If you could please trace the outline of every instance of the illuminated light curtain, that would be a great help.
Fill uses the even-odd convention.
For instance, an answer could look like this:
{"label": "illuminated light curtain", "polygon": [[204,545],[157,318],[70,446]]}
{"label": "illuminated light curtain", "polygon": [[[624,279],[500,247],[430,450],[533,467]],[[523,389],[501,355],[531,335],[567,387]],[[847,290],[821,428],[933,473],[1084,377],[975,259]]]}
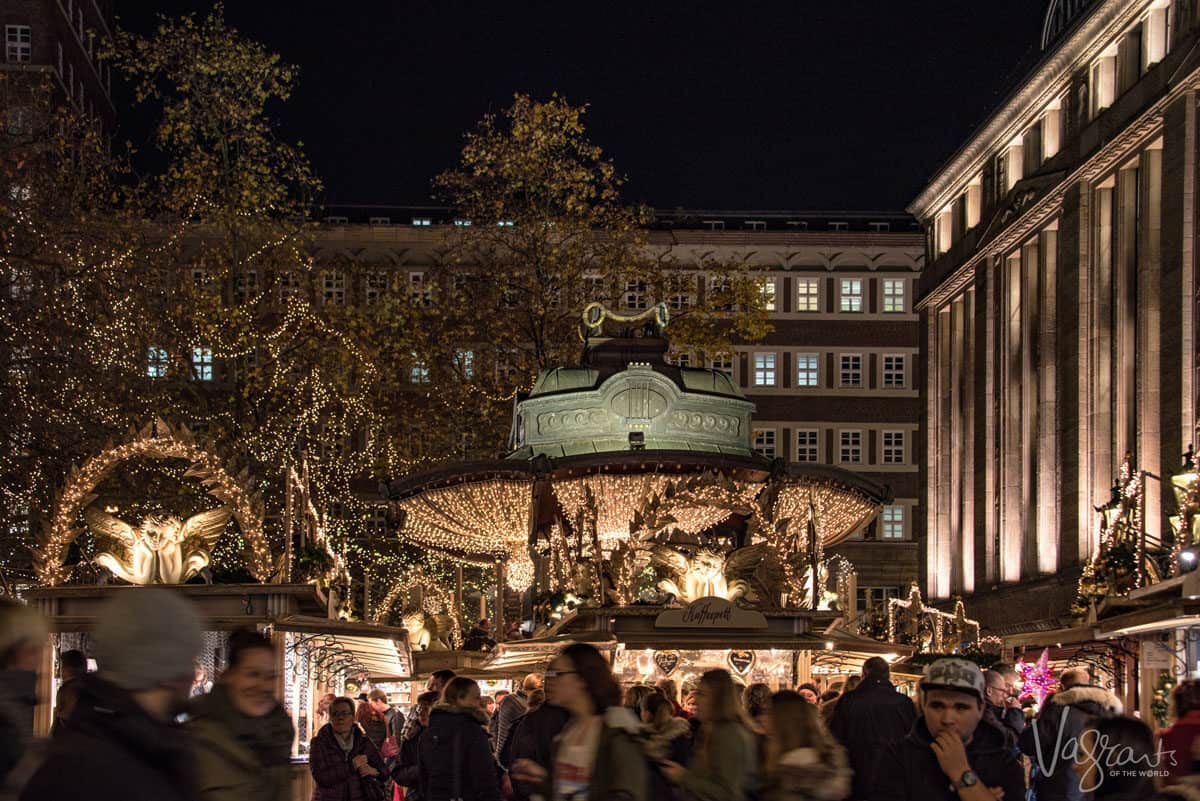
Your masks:
{"label": "illuminated light curtain", "polygon": [[790,484],[780,491],[776,500],[774,512],[774,520],[791,519],[790,529],[793,533],[798,532],[802,540],[809,521],[810,505],[815,509],[817,519],[816,523],[823,545],[827,547],[838,544],[849,536],[859,527],[878,509],[877,505],[864,496],[850,489],[827,482]]}
{"label": "illuminated light curtain", "polygon": [[[662,495],[669,483],[679,481],[681,476],[654,474],[596,475],[553,481],[553,491],[565,517],[572,521],[585,508],[589,489],[597,505],[597,531],[601,542],[629,538],[631,517],[651,495]],[[681,507],[672,511],[677,521],[673,527],[687,534],[698,534],[724,522],[732,513],[722,506],[730,501],[728,490],[718,486],[701,488]],[[758,494],[762,485],[735,481],[742,502],[748,505]]]}
{"label": "illuminated light curtain", "polygon": [[484,555],[505,559],[511,556],[510,544],[526,542],[532,510],[532,480],[494,479],[428,490],[416,496],[400,501],[399,505],[406,515],[401,537],[415,545],[435,548],[459,554]]}

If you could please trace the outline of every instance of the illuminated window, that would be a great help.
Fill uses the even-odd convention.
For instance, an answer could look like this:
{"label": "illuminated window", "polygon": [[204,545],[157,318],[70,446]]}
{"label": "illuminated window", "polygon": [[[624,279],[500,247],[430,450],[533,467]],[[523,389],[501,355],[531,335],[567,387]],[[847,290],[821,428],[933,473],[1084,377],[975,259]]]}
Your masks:
{"label": "illuminated window", "polygon": [[754,429],[754,450],[761,455],[767,458],[775,458],[776,454],[776,431],[773,429]]}
{"label": "illuminated window", "polygon": [[473,225],[471,219],[454,219],[453,223],[455,226],[464,227]]}
{"label": "illuminated window", "polygon": [[1093,117],[1113,104],[1116,96],[1116,84],[1117,80],[1116,65],[1117,60],[1116,45],[1104,55],[1093,63],[1090,72],[1091,113]]}
{"label": "illuminated window", "polygon": [[850,464],[862,464],[862,431],[858,430],[844,430],[839,432],[840,438],[840,462]]}
{"label": "illuminated window", "polygon": [[869,222],[870,229],[874,232],[890,232],[890,223],[886,222]]}
{"label": "illuminated window", "polygon": [[843,387],[860,387],[863,385],[862,376],[862,356],[859,354],[842,354],[840,357],[840,363],[839,384]]}
{"label": "illuminated window", "polygon": [[797,430],[796,435],[796,462],[819,463],[819,430]]}
{"label": "illuminated window", "polygon": [[474,364],[474,355],[473,351],[458,350],[455,359],[457,369],[464,380],[469,381],[473,380],[475,375]]}
{"label": "illuminated window", "polygon": [[148,350],[148,360],[147,375],[151,378],[164,378],[167,374],[169,363],[169,356],[165,349],[157,347],[150,347]]}
{"label": "illuminated window", "polygon": [[796,355],[797,372],[796,387],[819,387],[819,354],[800,353]]}
{"label": "illuminated window", "polygon": [[30,63],[31,59],[31,27],[24,25],[6,25],[6,62],[15,64]]}
{"label": "illuminated window", "polygon": [[906,279],[883,279],[883,313],[902,313],[906,311]]}
{"label": "illuminated window", "polygon": [[411,226],[424,227],[431,226],[432,222],[431,218],[425,217],[414,217],[411,221]]}
{"label": "illuminated window", "polygon": [[900,505],[886,505],[881,512],[881,524],[880,529],[881,539],[892,540],[905,540],[905,507]]}
{"label": "illuminated window", "polygon": [[502,220],[497,222],[497,227],[514,227],[515,225],[514,221],[510,220]]}
{"label": "illuminated window", "polygon": [[801,278],[796,280],[797,286],[797,302],[796,311],[801,312],[820,312],[820,290],[821,278]]}
{"label": "illuminated window", "polygon": [[760,295],[764,310],[768,312],[774,312],[776,309],[776,279],[772,278],[760,278],[758,281]]}
{"label": "illuminated window", "polygon": [[863,309],[863,279],[841,279],[840,284],[841,291],[840,304],[840,311],[847,313],[860,313]]}
{"label": "illuminated window", "polygon": [[777,374],[776,370],[777,358],[777,353],[755,353],[754,358],[754,386],[775,386],[777,382]]}
{"label": "illuminated window", "polygon": [[882,358],[882,386],[886,388],[901,389],[906,387],[906,356],[899,354],[885,354]]}
{"label": "illuminated window", "polygon": [[373,226],[380,225],[390,225],[391,221],[390,217],[384,216],[373,216],[368,218],[368,224]]}
{"label": "illuminated window", "polygon": [[425,361],[418,358],[416,353],[412,353],[412,357],[414,360],[410,370],[410,374],[409,379],[411,384],[426,384],[430,383],[430,370],[428,365]]}
{"label": "illuminated window", "polygon": [[203,347],[193,347],[191,357],[191,362],[193,374],[196,379],[202,381],[212,381],[214,376],[213,357],[213,353],[211,348]]}
{"label": "illuminated window", "polygon": [[905,437],[905,431],[883,431],[882,436],[882,464],[906,464]]}
{"label": "illuminated window", "polygon": [[346,281],[345,274],[340,271],[326,271],[323,276],[323,300],[326,305],[343,305],[345,301],[345,285]]}

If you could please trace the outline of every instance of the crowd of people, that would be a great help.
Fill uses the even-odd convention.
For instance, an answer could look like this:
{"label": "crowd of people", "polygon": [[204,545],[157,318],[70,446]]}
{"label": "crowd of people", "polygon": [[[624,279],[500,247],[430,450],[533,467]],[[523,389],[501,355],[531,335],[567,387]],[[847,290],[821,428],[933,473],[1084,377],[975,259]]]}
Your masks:
{"label": "crowd of people", "polygon": [[[1019,704],[1015,670],[1000,664],[985,672],[969,660],[945,657],[927,666],[915,702],[893,685],[887,661],[868,658],[857,677],[825,692],[812,685],[775,692],[762,683],[743,688],[727,670],[707,670],[683,695],[671,679],[622,689],[603,654],[588,644],[571,644],[558,653],[544,673],[527,675],[515,691],[486,697],[475,680],[446,671],[436,672],[406,714],[399,714],[378,688],[356,699],[326,695],[317,707],[317,732],[308,749],[314,801],[606,801],[989,801],[1033,798],[1039,801],[1200,799],[1200,681],[1183,680],[1173,692],[1174,724],[1158,733],[1125,712],[1115,695],[1093,684],[1086,669],[1070,668],[1034,717]],[[202,625],[190,603],[175,593],[150,589],[118,593],[97,621],[93,636],[98,672],[89,674],[84,653],[60,653],[62,674],[49,741],[31,739],[38,664],[47,631],[35,611],[0,600],[0,801],[76,798],[170,801],[282,801],[293,798],[293,725],[277,695],[277,655],[270,639],[250,629],[231,634],[225,667],[202,695],[193,695]]]}

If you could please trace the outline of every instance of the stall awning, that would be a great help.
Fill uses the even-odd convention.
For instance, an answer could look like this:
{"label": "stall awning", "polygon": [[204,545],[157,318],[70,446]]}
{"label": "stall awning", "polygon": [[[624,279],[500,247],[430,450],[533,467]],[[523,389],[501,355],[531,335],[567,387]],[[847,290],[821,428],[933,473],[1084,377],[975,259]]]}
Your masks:
{"label": "stall awning", "polygon": [[407,632],[402,628],[301,616],[290,616],[273,621],[274,630],[294,633],[296,637],[291,647],[298,653],[305,653],[329,664],[335,664],[349,671],[361,671],[371,679],[408,675],[412,669],[412,658]]}
{"label": "stall awning", "polygon": [[491,675],[521,676],[533,672],[542,672],[566,645],[583,642],[595,646],[598,650],[605,651],[615,649],[618,643],[612,634],[596,632],[581,632],[574,635],[559,635],[534,639],[517,640],[499,643],[482,667],[483,671]]}

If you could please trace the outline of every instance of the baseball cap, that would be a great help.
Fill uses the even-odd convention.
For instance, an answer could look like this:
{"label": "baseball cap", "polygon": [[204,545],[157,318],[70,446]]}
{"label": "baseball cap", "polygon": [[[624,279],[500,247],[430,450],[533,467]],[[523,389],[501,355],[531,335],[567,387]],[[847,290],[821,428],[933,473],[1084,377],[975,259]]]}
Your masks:
{"label": "baseball cap", "polygon": [[938,689],[956,691],[974,695],[982,702],[985,697],[986,683],[982,672],[977,664],[969,660],[958,658],[943,658],[935,661],[928,665],[920,682],[922,690]]}

